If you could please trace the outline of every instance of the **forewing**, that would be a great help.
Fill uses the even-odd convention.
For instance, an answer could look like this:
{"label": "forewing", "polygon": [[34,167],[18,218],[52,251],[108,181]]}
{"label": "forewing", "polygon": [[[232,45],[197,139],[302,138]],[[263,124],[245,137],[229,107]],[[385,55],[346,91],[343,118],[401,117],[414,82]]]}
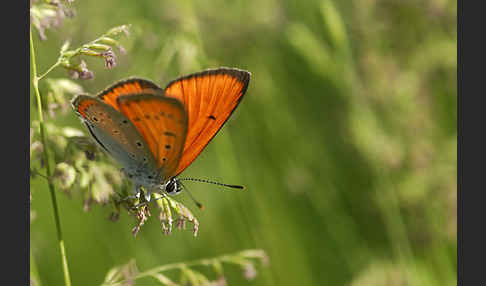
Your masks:
{"label": "forewing", "polygon": [[117,98],[118,105],[121,112],[132,121],[137,130],[145,140],[155,159],[160,173],[162,173],[164,179],[172,177],[176,171],[182,152],[187,132],[187,115],[182,104],[178,100],[158,95],[142,94],[144,95],[135,95],[121,96]]}
{"label": "forewing", "polygon": [[193,160],[197,157],[225,123],[238,105],[246,91],[250,80],[250,73],[239,69],[223,68],[218,69],[208,70],[182,77],[169,83],[164,92],[165,96],[175,98],[179,100],[183,103],[188,115],[188,126],[187,137],[184,146],[182,156],[176,171],[176,176],[191,164]]}
{"label": "forewing", "polygon": [[71,101],[76,112],[86,125],[92,136],[99,145],[125,168],[136,170],[137,166],[146,165],[156,170],[156,163],[153,156],[150,152],[148,146],[133,124],[122,114],[109,105],[97,98],[85,95],[78,95]]}
{"label": "forewing", "polygon": [[112,106],[114,109],[118,110],[117,98],[124,95],[141,94],[163,94],[163,90],[159,88],[156,84],[148,80],[137,78],[131,78],[122,80],[108,87],[97,95],[97,97],[107,104]]}

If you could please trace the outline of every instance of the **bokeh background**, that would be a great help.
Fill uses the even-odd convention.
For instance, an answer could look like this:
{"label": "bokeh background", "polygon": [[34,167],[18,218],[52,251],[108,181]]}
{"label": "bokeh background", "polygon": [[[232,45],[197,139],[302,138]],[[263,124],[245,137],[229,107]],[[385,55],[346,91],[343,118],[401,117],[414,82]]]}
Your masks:
{"label": "bokeh background", "polygon": [[[175,77],[208,68],[227,66],[249,70],[252,76],[246,96],[229,121],[184,175],[247,186],[244,192],[222,190],[215,185],[187,184],[206,209],[198,211],[183,194],[177,197],[193,210],[200,222],[199,235],[195,239],[190,230],[173,232],[171,236],[164,236],[157,218],[149,219],[135,239],[130,232],[136,221],[123,211],[119,222],[109,221],[110,207],[97,205],[85,213],[81,195],[58,193],[61,219],[73,285],[99,285],[110,268],[135,258],[140,271],[168,263],[215,256],[249,248],[264,248],[271,261],[267,267],[257,267],[257,278],[247,282],[237,267],[226,268],[227,285],[428,285],[457,285],[456,236],[457,62],[456,1],[440,0],[359,0],[333,1],[329,0],[147,1],[73,1],[77,15],[56,29],[46,31],[47,40],[42,41],[34,34],[38,66],[42,72],[56,61],[61,44],[68,38],[76,46],[94,39],[112,27],[124,24],[132,24],[130,37],[120,40],[128,54],[118,55],[116,68],[108,71],[100,60],[86,59],[96,78],[88,81],[76,81],[88,92],[94,94],[117,80],[134,75],[150,79],[162,86]],[[44,179],[37,177],[31,181],[33,219],[30,228],[31,262],[43,285],[63,285],[63,276],[49,191]],[[49,121],[60,126],[70,126],[86,131],[72,111]],[[150,278],[136,281],[136,285],[160,285]],[[53,78],[66,77],[66,71],[60,68],[50,74]],[[37,118],[32,105],[31,119]]]}

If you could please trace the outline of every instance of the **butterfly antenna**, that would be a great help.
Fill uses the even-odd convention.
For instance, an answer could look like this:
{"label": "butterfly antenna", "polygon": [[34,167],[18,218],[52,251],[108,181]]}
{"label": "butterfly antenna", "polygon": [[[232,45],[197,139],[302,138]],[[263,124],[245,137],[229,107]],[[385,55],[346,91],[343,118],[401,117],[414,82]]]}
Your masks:
{"label": "butterfly antenna", "polygon": [[186,190],[188,194],[191,199],[196,205],[198,208],[202,210],[204,208],[202,204],[196,200],[186,186],[179,180],[180,185]]}
{"label": "butterfly antenna", "polygon": [[213,184],[230,188],[237,189],[243,189],[246,187],[239,185],[234,185],[226,184],[218,182],[211,181],[203,179],[193,178],[179,178],[179,181],[187,180],[188,181],[194,181],[206,183]]}

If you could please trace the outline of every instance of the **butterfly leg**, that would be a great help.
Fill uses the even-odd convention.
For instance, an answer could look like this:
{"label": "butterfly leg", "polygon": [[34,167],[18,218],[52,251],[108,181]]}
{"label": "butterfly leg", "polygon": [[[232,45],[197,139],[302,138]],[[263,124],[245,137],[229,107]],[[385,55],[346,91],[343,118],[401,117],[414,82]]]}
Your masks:
{"label": "butterfly leg", "polygon": [[[132,199],[137,199],[139,198],[139,194],[138,196],[136,195],[129,195],[120,199],[120,202],[126,201]],[[119,195],[120,197],[122,196],[120,195]]]}
{"label": "butterfly leg", "polygon": [[144,192],[145,200],[148,202],[150,202],[151,196],[151,192],[149,190],[145,190]]}
{"label": "butterfly leg", "polygon": [[138,185],[133,188],[132,189],[132,194],[128,195],[124,197],[122,197],[122,195],[118,193],[119,197],[121,197],[120,201],[122,202],[131,199],[139,199],[140,197],[141,187],[142,186]]}
{"label": "butterfly leg", "polygon": [[139,197],[140,199],[141,187],[143,186],[139,185],[134,185],[134,188],[132,189],[132,193],[134,197],[138,199]]}

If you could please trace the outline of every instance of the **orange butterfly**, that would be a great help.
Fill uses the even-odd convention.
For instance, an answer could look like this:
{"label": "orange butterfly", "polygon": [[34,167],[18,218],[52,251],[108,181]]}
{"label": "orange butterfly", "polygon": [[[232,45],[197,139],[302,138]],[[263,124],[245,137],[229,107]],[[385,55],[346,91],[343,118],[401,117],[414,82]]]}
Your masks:
{"label": "orange butterfly", "polygon": [[[160,88],[149,80],[134,78],[121,81],[107,88],[95,97],[84,95],[77,95],[72,102],[74,110],[86,125],[90,133],[99,146],[123,166],[123,171],[134,184],[134,194],[138,197],[142,186],[145,190],[146,200],[150,201],[150,192],[163,191],[172,194],[181,192],[180,181],[176,177],[192,163],[221,128],[239,104],[248,87],[251,74],[247,71],[230,68],[218,68],[204,71],[181,77],[169,83],[165,89]],[[222,184],[230,187],[243,188],[239,186]]]}

